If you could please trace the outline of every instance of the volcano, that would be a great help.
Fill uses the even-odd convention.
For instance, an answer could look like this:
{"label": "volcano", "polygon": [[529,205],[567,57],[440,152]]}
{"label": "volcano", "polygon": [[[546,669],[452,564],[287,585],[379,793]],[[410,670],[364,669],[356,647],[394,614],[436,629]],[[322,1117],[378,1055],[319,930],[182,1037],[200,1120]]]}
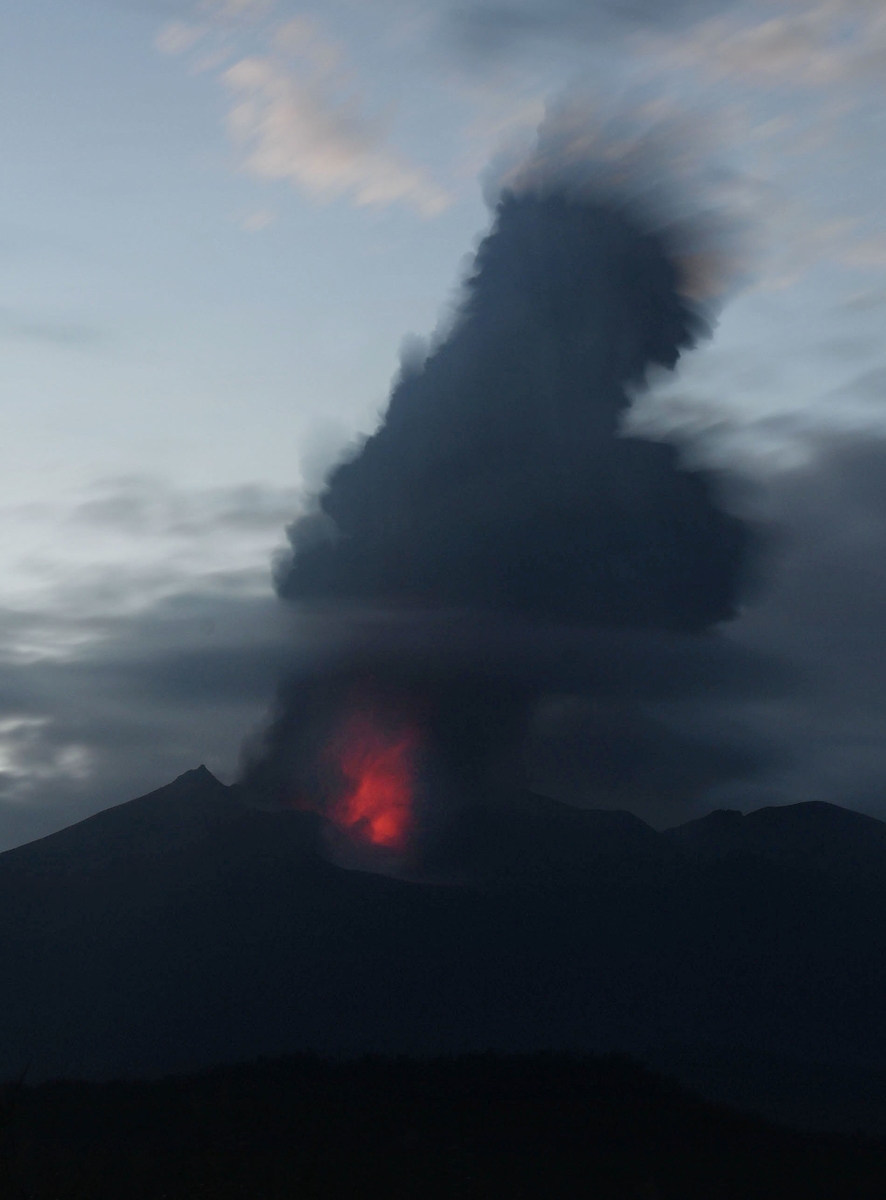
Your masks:
{"label": "volcano", "polygon": [[[0,1067],[7,1076],[29,1065],[32,1077],[148,1075],[300,1050],[353,1056],[371,1051],[418,1054],[482,1050],[625,1050],[692,1074],[692,1082],[722,1099],[740,1077],[744,1102],[771,1107],[778,1093],[785,1113],[819,1079],[821,1119],[851,1112],[852,1081],[886,1070],[886,1033],[879,1018],[886,982],[886,932],[881,917],[886,881],[886,824],[835,806],[800,804],[741,816],[718,814],[662,834],[626,812],[580,810],[531,793],[491,795],[457,812],[427,858],[428,883],[336,866],[324,856],[324,820],[311,811],[259,811],[201,766],[157,791],[0,856],[0,940],[5,968],[0,983]],[[709,836],[720,827],[747,827],[747,835]]]}

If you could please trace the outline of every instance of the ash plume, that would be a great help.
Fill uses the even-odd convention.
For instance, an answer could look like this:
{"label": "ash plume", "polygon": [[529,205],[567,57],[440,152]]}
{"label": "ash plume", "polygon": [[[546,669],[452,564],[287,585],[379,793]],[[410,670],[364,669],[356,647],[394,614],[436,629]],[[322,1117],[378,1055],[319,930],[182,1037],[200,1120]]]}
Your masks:
{"label": "ash plume", "polygon": [[[620,425],[634,392],[645,386],[651,369],[674,369],[681,354],[709,331],[710,316],[687,285],[687,265],[694,253],[690,223],[665,221],[650,197],[620,193],[609,177],[555,168],[549,137],[543,154],[501,193],[448,330],[425,356],[407,355],[378,430],[330,472],[314,512],[290,528],[291,553],[277,569],[278,594],[313,620],[304,669],[283,683],[272,723],[247,754],[245,782],[273,803],[317,786],[307,765],[327,717],[356,688],[383,694],[385,711],[421,712],[441,789],[464,797],[485,786],[526,783],[525,755],[534,711],[545,694],[602,696],[618,706],[618,745],[647,756],[643,771],[654,782],[656,755],[667,764],[665,788],[675,789],[673,760],[699,750],[640,711],[649,694],[686,696],[687,661],[707,657],[725,677],[736,672],[730,653],[707,630],[735,616],[754,539],[747,525],[722,507],[713,478],[682,466],[674,447],[622,435]],[[750,770],[751,753],[713,755],[727,776]],[[711,226],[699,221],[699,242],[710,262]]]}
{"label": "ash plume", "polygon": [[748,537],[740,523],[717,507],[707,478],[679,468],[673,447],[617,436],[630,393],[656,364],[670,369],[704,329],[703,315],[678,289],[678,269],[668,256],[666,240],[642,229],[627,210],[560,192],[502,196],[491,232],[481,244],[452,333],[419,367],[406,371],[394,387],[382,425],[353,458],[334,469],[319,500],[329,536],[304,545],[302,525],[293,529],[294,555],[279,576],[279,592],[287,600],[489,608],[557,620],[694,631],[732,616]]}

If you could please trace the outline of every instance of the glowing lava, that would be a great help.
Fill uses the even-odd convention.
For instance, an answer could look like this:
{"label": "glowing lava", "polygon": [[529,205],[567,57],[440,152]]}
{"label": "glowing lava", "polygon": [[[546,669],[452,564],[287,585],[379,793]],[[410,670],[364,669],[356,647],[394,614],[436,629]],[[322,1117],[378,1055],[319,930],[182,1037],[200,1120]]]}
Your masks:
{"label": "glowing lava", "polygon": [[337,767],[345,782],[345,790],[331,806],[329,814],[338,825],[356,834],[376,846],[397,850],[405,849],[414,825],[413,811],[415,764],[419,738],[414,730],[401,727],[392,732],[386,729],[370,715],[360,714],[351,717],[346,724],[342,741],[338,742]]}

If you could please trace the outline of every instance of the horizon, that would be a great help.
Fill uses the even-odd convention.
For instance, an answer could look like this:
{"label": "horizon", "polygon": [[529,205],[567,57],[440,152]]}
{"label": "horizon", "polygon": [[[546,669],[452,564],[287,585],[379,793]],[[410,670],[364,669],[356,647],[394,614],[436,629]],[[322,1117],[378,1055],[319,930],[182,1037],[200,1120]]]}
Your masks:
{"label": "horizon", "polygon": [[[797,801],[783,805],[762,805],[758,808],[745,810],[730,808],[712,809],[705,813],[674,825],[657,828],[626,809],[600,809],[587,811],[608,812],[627,815],[641,822],[656,833],[664,833],[677,830],[703,821],[709,817],[722,814],[746,817],[773,809],[789,809],[817,807],[838,809],[886,825],[885,821],[870,814],[828,801]],[[123,809],[132,802],[147,799],[153,795],[185,780],[190,776],[204,772],[210,776],[214,782],[228,790],[237,789],[237,781],[227,785],[202,764],[189,769],[150,792],[138,795],[77,819],[70,824],[40,835],[34,839],[0,850],[0,857],[66,831],[86,821],[91,821],[114,809]],[[542,796],[538,793],[533,793],[568,809],[578,807],[555,797]],[[348,868],[373,871],[372,865],[365,865]],[[246,809],[251,807],[247,802]]]}

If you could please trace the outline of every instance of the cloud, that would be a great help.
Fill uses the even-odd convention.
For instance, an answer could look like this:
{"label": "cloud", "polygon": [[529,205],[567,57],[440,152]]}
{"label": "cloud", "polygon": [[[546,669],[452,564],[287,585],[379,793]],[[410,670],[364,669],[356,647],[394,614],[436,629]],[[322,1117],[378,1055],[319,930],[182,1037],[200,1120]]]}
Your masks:
{"label": "cloud", "polygon": [[878,78],[886,51],[886,22],[877,0],[751,0],[743,4],[732,0],[597,0],[503,0],[499,3],[442,1],[425,6],[438,16],[440,32],[469,55],[481,58],[517,50],[528,43],[637,37],[637,45],[660,56],[668,54],[675,68],[698,68],[718,79],[741,76],[782,87],[799,85],[816,87],[847,79]]}
{"label": "cloud", "polygon": [[68,613],[98,605],[103,613],[128,611],[190,587],[195,580],[240,579],[237,586],[268,591],[268,562],[282,540],[281,530],[302,508],[301,491],[296,488],[271,488],[256,484],[198,489],[177,488],[163,479],[145,475],[99,480],[56,501],[5,506],[0,515],[8,531],[0,603],[30,611]]}
{"label": "cloud", "polygon": [[301,509],[301,491],[255,484],[186,489],[150,475],[106,478],[54,500],[6,508],[0,515],[6,534],[5,570],[0,585],[0,848],[35,837],[158,786],[202,761],[225,778],[234,775],[242,739],[260,719],[280,668],[292,651],[286,616],[271,590],[270,561],[285,526]]}
{"label": "cloud", "polygon": [[206,33],[206,27],[192,25],[176,20],[169,22],[161,28],[155,39],[155,46],[162,54],[175,55],[181,54],[192,48]]}
{"label": "cloud", "polygon": [[504,53],[540,39],[589,39],[603,35],[623,36],[626,30],[646,26],[657,28],[684,24],[730,5],[734,0],[598,0],[521,0],[504,0],[500,3],[457,3],[448,0],[431,6],[442,14],[444,36],[458,48],[472,56],[481,58]]}
{"label": "cloud", "polygon": [[269,209],[265,208],[255,210],[246,216],[242,222],[242,227],[245,232],[255,233],[267,228],[274,224],[277,219],[276,213]]}
{"label": "cloud", "polygon": [[768,731],[785,752],[783,767],[765,773],[754,787],[717,790],[710,801],[752,807],[761,803],[826,800],[886,817],[886,476],[886,436],[859,435],[819,436],[807,463],[773,477],[756,493],[755,507],[780,525],[778,552],[771,561],[767,594],[730,629],[727,636],[749,649],[776,655],[791,664],[801,684],[788,696],[736,705],[730,714],[750,731]]}
{"label": "cloud", "polygon": [[883,270],[886,266],[886,233],[873,236],[863,237],[842,248],[840,255],[843,262],[850,266],[875,270]]}
{"label": "cloud", "polygon": [[72,347],[93,345],[103,340],[104,332],[94,326],[74,321],[60,320],[43,315],[0,307],[0,338],[12,340],[27,340],[65,347]]}
{"label": "cloud", "polygon": [[879,83],[886,56],[886,24],[881,7],[857,0],[796,3],[786,0],[779,6],[753,3],[730,14],[701,22],[685,37],[664,39],[657,48],[661,54],[666,48],[675,66],[700,68],[715,79],[739,77],[780,87],[799,86],[815,88],[849,80],[857,85],[867,79]]}
{"label": "cloud", "polygon": [[86,779],[90,773],[90,756],[87,747],[73,743],[56,747],[50,755],[46,755],[43,735],[51,719],[45,716],[8,715],[0,718],[0,796],[15,798],[17,787],[30,788],[36,782],[53,781],[59,779]]}
{"label": "cloud", "polygon": [[[350,195],[358,206],[384,206],[402,202],[427,217],[439,214],[449,204],[449,197],[420,170],[402,162],[385,144],[385,131],[379,122],[367,120],[354,96],[335,95],[335,81],[330,70],[315,70],[311,79],[303,80],[275,57],[244,58],[224,72],[223,81],[239,98],[228,118],[228,129],[234,141],[249,148],[243,164],[245,171],[268,181],[288,179],[308,194],[319,199]],[[310,49],[315,66],[322,51]]]}
{"label": "cloud", "polygon": [[[83,605],[83,615],[30,614],[0,609],[0,657],[4,662],[0,693],[0,849],[42,835],[110,805],[130,799],[203,762],[222,777],[232,777],[243,736],[260,720],[281,663],[291,653],[283,616],[274,597],[242,591],[232,579],[227,586],[209,581],[143,606],[138,612],[102,616],[103,598]],[[42,648],[40,657],[16,653],[28,641]]]}
{"label": "cloud", "polygon": [[237,20],[244,17],[251,18],[260,18],[272,11],[275,6],[275,0],[201,0],[199,7],[204,11],[210,13],[217,19]]}
{"label": "cloud", "polygon": [[278,530],[297,508],[299,494],[296,488],[275,489],[256,484],[247,484],[202,489],[185,489],[173,486],[156,477],[144,475],[104,479],[92,484],[80,494],[88,496],[72,506],[69,517],[72,522],[118,530],[129,537],[146,535],[190,539],[203,542],[217,532],[227,536],[236,531],[253,532]]}
{"label": "cloud", "polygon": [[[242,170],[261,181],[287,181],[318,202],[348,197],[359,207],[381,207],[402,203],[425,217],[436,216],[450,204],[450,196],[420,167],[411,164],[390,145],[390,119],[370,116],[356,88],[341,47],[324,37],[316,20],[305,15],[283,22],[261,22],[272,10],[256,0],[209,0],[201,7],[210,23],[205,27],[170,21],[160,32],[156,45],[163,52],[181,54],[200,42],[202,54],[195,66],[210,71],[237,54],[242,39],[254,41],[261,49],[238,57],[217,76],[227,91],[236,98],[225,122],[232,140],[243,150]],[[206,50],[206,33],[218,33],[217,44]],[[254,218],[247,218],[245,229],[261,228]]]}
{"label": "cloud", "polygon": [[765,805],[821,800],[886,817],[886,434],[821,432],[809,435],[805,459],[733,493],[738,510],[769,524],[773,538],[757,594],[735,622],[722,628],[719,645],[708,648],[708,668],[720,685],[706,690],[692,673],[670,696],[648,689],[642,708],[632,707],[628,672],[623,689],[607,693],[603,702],[564,691],[541,710],[535,752],[537,786],[581,804],[628,808],[658,826],[672,824],[717,806],[752,810]]}

